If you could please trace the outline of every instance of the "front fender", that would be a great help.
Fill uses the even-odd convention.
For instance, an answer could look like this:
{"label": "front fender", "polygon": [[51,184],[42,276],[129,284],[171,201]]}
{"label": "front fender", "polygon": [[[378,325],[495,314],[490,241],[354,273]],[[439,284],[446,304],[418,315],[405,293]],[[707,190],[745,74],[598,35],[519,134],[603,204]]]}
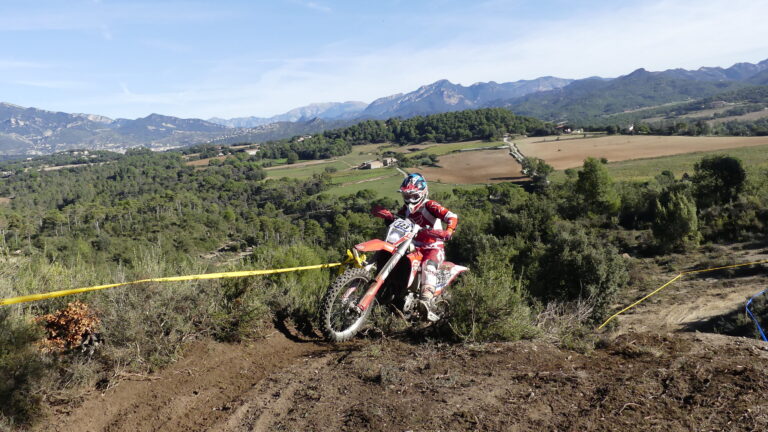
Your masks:
{"label": "front fender", "polygon": [[382,250],[392,253],[396,250],[395,246],[385,241],[377,239],[372,240],[361,243],[354,246],[355,249],[361,252],[373,252],[377,251]]}

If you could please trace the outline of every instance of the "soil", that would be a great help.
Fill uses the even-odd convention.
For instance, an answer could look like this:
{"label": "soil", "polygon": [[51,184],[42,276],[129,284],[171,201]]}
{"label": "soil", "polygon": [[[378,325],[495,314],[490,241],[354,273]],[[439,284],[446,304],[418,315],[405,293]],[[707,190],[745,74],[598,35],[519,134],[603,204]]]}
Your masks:
{"label": "soil", "polygon": [[595,138],[577,139],[565,139],[557,140],[550,137],[545,140],[534,141],[529,139],[519,142],[518,146],[523,155],[541,158],[556,169],[563,169],[581,166],[587,157],[604,158],[611,162],[635,159],[657,157],[703,151],[719,150],[768,144],[768,137],[735,137],[627,136],[620,135]]}
{"label": "soil", "polygon": [[[768,344],[757,340],[695,331],[697,322],[742,308],[744,298],[765,287],[768,274],[763,267],[732,274],[700,275],[676,284],[619,318],[613,331],[596,334],[597,347],[586,352],[567,349],[545,340],[479,344],[447,344],[399,337],[360,338],[350,343],[332,345],[287,329],[249,344],[224,344],[201,340],[190,345],[182,360],[153,376],[123,376],[108,385],[108,390],[90,390],[79,407],[56,407],[36,430],[76,431],[298,431],[408,431],[457,430],[506,431],[768,431]],[[729,256],[736,262],[767,257],[766,244],[744,244],[711,253],[709,257],[672,257],[668,263],[638,258],[652,274],[623,300],[630,302],[703,259]]]}
{"label": "soil", "polygon": [[525,179],[520,171],[521,167],[509,154],[509,150],[483,150],[477,151],[454,153],[439,157],[439,167],[419,167],[418,171],[431,181],[436,181],[441,183],[462,184],[492,183],[514,181]]}
{"label": "soil", "polygon": [[[331,347],[291,342],[280,334],[264,341],[257,348],[215,347],[211,353],[209,344],[198,344],[181,363],[146,381],[125,382],[103,394],[95,394],[71,414],[58,413],[38,430],[77,431],[184,431],[205,430],[234,431],[485,430],[631,431],[642,430],[768,430],[768,407],[764,398],[768,388],[768,347],[758,341],[717,335],[687,333],[676,335],[631,333],[603,342],[600,348],[585,354],[558,348],[547,342],[535,341],[466,345],[415,344],[398,340],[363,341]],[[233,357],[228,351],[242,352]]]}

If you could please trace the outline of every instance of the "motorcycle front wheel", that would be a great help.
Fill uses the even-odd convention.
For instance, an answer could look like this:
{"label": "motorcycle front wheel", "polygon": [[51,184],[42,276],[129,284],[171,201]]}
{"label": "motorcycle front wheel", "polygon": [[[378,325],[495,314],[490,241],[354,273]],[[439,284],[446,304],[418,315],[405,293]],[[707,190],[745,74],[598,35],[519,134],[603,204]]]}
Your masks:
{"label": "motorcycle front wheel", "polygon": [[371,274],[363,268],[352,268],[347,270],[334,281],[322,299],[320,310],[320,320],[322,333],[328,341],[341,342],[351,339],[362,327],[375,303],[362,312],[357,309],[357,305],[364,295],[371,281]]}

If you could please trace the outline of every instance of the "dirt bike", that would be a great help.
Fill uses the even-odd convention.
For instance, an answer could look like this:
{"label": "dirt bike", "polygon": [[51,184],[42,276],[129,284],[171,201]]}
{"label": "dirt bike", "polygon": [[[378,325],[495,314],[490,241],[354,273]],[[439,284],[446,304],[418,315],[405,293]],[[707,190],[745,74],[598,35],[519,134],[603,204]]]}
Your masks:
{"label": "dirt bike", "polygon": [[[347,341],[359,332],[375,307],[387,305],[399,316],[412,324],[421,323],[433,323],[446,319],[449,312],[449,294],[446,289],[458,275],[469,269],[444,260],[438,271],[438,281],[432,307],[426,310],[418,307],[421,284],[421,273],[422,253],[412,245],[414,238],[423,228],[408,219],[396,219],[389,226],[385,240],[375,239],[358,244],[348,253],[354,265],[346,270],[335,279],[322,299],[320,310],[321,331],[328,340],[338,342]],[[370,263],[361,252],[376,253]]]}

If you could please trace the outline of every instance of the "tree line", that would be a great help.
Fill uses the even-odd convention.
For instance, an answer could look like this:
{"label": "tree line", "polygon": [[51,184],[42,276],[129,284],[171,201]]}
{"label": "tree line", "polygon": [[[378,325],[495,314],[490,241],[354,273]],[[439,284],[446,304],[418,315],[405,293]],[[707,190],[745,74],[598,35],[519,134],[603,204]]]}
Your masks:
{"label": "tree line", "polygon": [[292,153],[303,159],[323,159],[348,154],[353,145],[390,142],[400,145],[414,144],[428,141],[437,143],[476,140],[492,140],[501,138],[506,133],[520,135],[539,136],[553,134],[556,130],[552,124],[528,117],[518,116],[505,109],[499,108],[468,110],[424,116],[419,116],[406,119],[394,118],[386,120],[366,120],[349,127],[331,130],[309,137],[305,136],[263,144],[261,148],[261,157],[273,159],[288,158]]}

